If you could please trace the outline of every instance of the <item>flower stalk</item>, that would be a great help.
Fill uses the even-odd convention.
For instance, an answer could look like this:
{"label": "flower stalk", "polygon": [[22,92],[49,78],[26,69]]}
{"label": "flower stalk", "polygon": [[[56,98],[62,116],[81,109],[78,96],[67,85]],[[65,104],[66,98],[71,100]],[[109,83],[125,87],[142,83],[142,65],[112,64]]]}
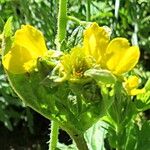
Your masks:
{"label": "flower stalk", "polygon": [[[57,50],[61,50],[61,44],[65,38],[66,34],[66,29],[68,17],[67,19],[67,0],[59,0],[59,9],[58,16],[57,25],[57,29],[56,44]],[[59,126],[57,122],[53,121],[51,123],[51,130],[50,139],[49,150],[55,150],[56,146],[57,146],[58,136]]]}
{"label": "flower stalk", "polygon": [[65,38],[66,34],[66,29],[68,17],[67,19],[67,0],[59,0],[59,9],[58,16],[57,25],[57,29],[56,44],[57,50],[61,50],[61,44]]}
{"label": "flower stalk", "polygon": [[91,0],[87,0],[86,3],[86,21],[90,21],[91,13],[90,6]]}
{"label": "flower stalk", "polygon": [[55,150],[57,146],[58,137],[59,127],[58,123],[54,121],[51,121],[51,132],[50,137],[49,150]]}
{"label": "flower stalk", "polygon": [[67,16],[68,20],[74,21],[76,23],[80,25],[84,25],[83,26],[87,24],[87,22],[86,21],[82,21],[77,18],[73,16],[68,16],[68,18]]}

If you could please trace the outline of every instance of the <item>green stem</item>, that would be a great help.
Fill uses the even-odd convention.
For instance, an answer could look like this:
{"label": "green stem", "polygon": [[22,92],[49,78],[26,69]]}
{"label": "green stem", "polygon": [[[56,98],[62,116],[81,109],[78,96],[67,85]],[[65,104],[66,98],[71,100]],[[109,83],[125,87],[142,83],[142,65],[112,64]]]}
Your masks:
{"label": "green stem", "polygon": [[66,33],[67,19],[68,21],[67,16],[67,1],[69,0],[59,0],[59,9],[58,16],[57,27],[57,31],[56,42],[57,50],[60,50],[61,48],[61,44],[65,38],[66,37]]}
{"label": "green stem", "polygon": [[57,145],[58,137],[59,127],[58,123],[57,123],[54,121],[52,121],[51,124],[51,132],[50,137],[49,150],[55,150]]}
{"label": "green stem", "polygon": [[119,135],[119,129],[120,128],[116,127],[116,134],[118,138],[117,137],[116,144],[116,150],[122,150],[120,148]]}
{"label": "green stem", "polygon": [[85,0],[87,1],[86,10],[86,21],[90,21],[90,19],[91,15],[90,17],[91,13],[90,6],[91,0]]}
{"label": "green stem", "polygon": [[69,18],[67,19],[75,22],[80,25],[84,25],[83,26],[87,24],[87,22],[86,21],[82,21],[77,18],[73,16],[69,16],[66,18]]}
{"label": "green stem", "polygon": [[78,149],[79,150],[88,150],[88,147],[86,142],[84,138],[84,134],[79,134],[75,132],[71,132],[67,131],[67,132],[71,137],[74,141],[75,142]]}

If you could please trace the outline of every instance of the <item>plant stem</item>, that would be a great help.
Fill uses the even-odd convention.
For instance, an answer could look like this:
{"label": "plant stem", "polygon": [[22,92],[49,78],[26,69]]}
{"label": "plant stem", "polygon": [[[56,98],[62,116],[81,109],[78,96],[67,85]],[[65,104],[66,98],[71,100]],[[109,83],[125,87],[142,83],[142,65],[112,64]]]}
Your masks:
{"label": "plant stem", "polygon": [[[118,21],[119,14],[120,4],[120,0],[115,0],[115,12],[114,13],[115,17],[113,25],[113,29],[115,32],[116,29],[116,28]],[[115,34],[116,34],[117,33],[115,33]]]}
{"label": "plant stem", "polygon": [[58,137],[59,127],[58,123],[57,123],[54,121],[52,121],[51,124],[51,132],[50,137],[49,150],[55,150],[57,145]]}
{"label": "plant stem", "polygon": [[74,141],[75,142],[78,149],[79,150],[88,150],[88,147],[86,142],[84,138],[84,134],[77,134],[73,133],[73,134],[69,132],[68,133]]}
{"label": "plant stem", "polygon": [[90,6],[91,0],[87,0],[86,4],[87,2],[86,9],[86,21],[90,21],[90,16],[91,18],[90,14],[91,16]]}
{"label": "plant stem", "polygon": [[[118,140],[116,140],[116,150],[121,150],[119,144],[120,144]],[[119,140],[119,130],[117,126],[116,128],[116,134]]]}
{"label": "plant stem", "polygon": [[[57,50],[61,50],[61,45],[66,36],[66,28],[68,19],[67,14],[67,1],[69,0],[59,0],[59,10],[57,24],[57,31],[56,42]],[[58,134],[58,125],[57,123],[53,121],[51,127],[51,132],[50,141],[49,150],[55,150],[57,144]],[[72,137],[76,144],[79,150],[88,150],[88,148],[85,140],[83,135],[79,134],[70,134],[70,132],[68,132],[71,137]],[[90,0],[88,0],[87,3],[88,18],[90,18]],[[76,21],[78,21],[77,19]]]}
{"label": "plant stem", "polygon": [[87,23],[86,21],[82,21],[77,18],[73,16],[69,16],[67,17],[69,21],[70,20],[76,22],[77,24],[85,26]]}
{"label": "plant stem", "polygon": [[57,27],[57,31],[56,42],[57,50],[61,50],[61,44],[65,38],[66,37],[66,33],[67,19],[68,21],[67,16],[67,1],[69,0],[59,0],[59,10],[58,14]]}

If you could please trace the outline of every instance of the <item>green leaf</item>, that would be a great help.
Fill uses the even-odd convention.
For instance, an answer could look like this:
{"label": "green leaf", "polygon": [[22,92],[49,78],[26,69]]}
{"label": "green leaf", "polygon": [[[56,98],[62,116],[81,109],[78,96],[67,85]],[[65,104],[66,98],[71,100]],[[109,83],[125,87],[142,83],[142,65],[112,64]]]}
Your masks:
{"label": "green leaf", "polygon": [[12,19],[14,18],[10,17],[9,18],[5,24],[3,32],[4,38],[2,40],[2,55],[4,55],[10,50],[12,43],[12,37],[13,33],[12,28]]}
{"label": "green leaf", "polygon": [[144,87],[146,90],[150,90],[150,79],[148,79],[148,81],[146,83]]}
{"label": "green leaf", "polygon": [[150,109],[150,91],[147,91],[146,93],[138,95],[135,102],[136,107],[140,110],[138,111],[144,111],[148,109]]}
{"label": "green leaf", "polygon": [[0,109],[0,122],[1,120],[4,124],[6,128],[7,127],[11,132],[13,129],[13,128],[11,123],[9,114],[7,114],[4,110]]}
{"label": "green leaf", "polygon": [[3,33],[5,38],[10,37],[11,37],[13,33],[12,30],[12,23],[13,17],[9,17],[6,23],[5,22]]}
{"label": "green leaf", "polygon": [[138,135],[137,150],[149,150],[150,148],[150,120],[146,120],[148,121],[145,121]]}
{"label": "green leaf", "polygon": [[57,145],[57,146],[56,150],[77,150],[76,146],[73,144],[66,146],[68,145],[63,144],[58,142]]}
{"label": "green leaf", "polygon": [[104,139],[107,132],[103,127],[107,128],[105,127],[107,127],[106,123],[102,122],[104,121],[100,121],[98,122],[91,127],[92,128],[88,129],[84,135],[85,135],[85,138],[87,142],[89,149],[90,150],[106,150],[104,146]]}

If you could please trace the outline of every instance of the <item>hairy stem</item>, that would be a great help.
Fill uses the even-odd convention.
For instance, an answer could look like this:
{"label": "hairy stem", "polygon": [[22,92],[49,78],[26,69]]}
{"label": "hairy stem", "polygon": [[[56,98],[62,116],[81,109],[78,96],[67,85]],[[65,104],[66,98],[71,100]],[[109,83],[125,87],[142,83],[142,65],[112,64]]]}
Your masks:
{"label": "hairy stem", "polygon": [[86,9],[86,21],[90,21],[91,13],[90,6],[91,0],[85,0],[87,1],[86,4],[87,2]]}
{"label": "hairy stem", "polygon": [[68,21],[67,14],[67,0],[59,0],[59,10],[58,14],[57,27],[57,31],[56,42],[57,50],[61,50],[61,44],[65,38],[66,37],[66,33],[67,19]]}
{"label": "hairy stem", "polygon": [[57,145],[58,137],[59,127],[58,123],[57,123],[54,121],[52,121],[51,124],[51,132],[50,137],[49,150],[55,150]]}

